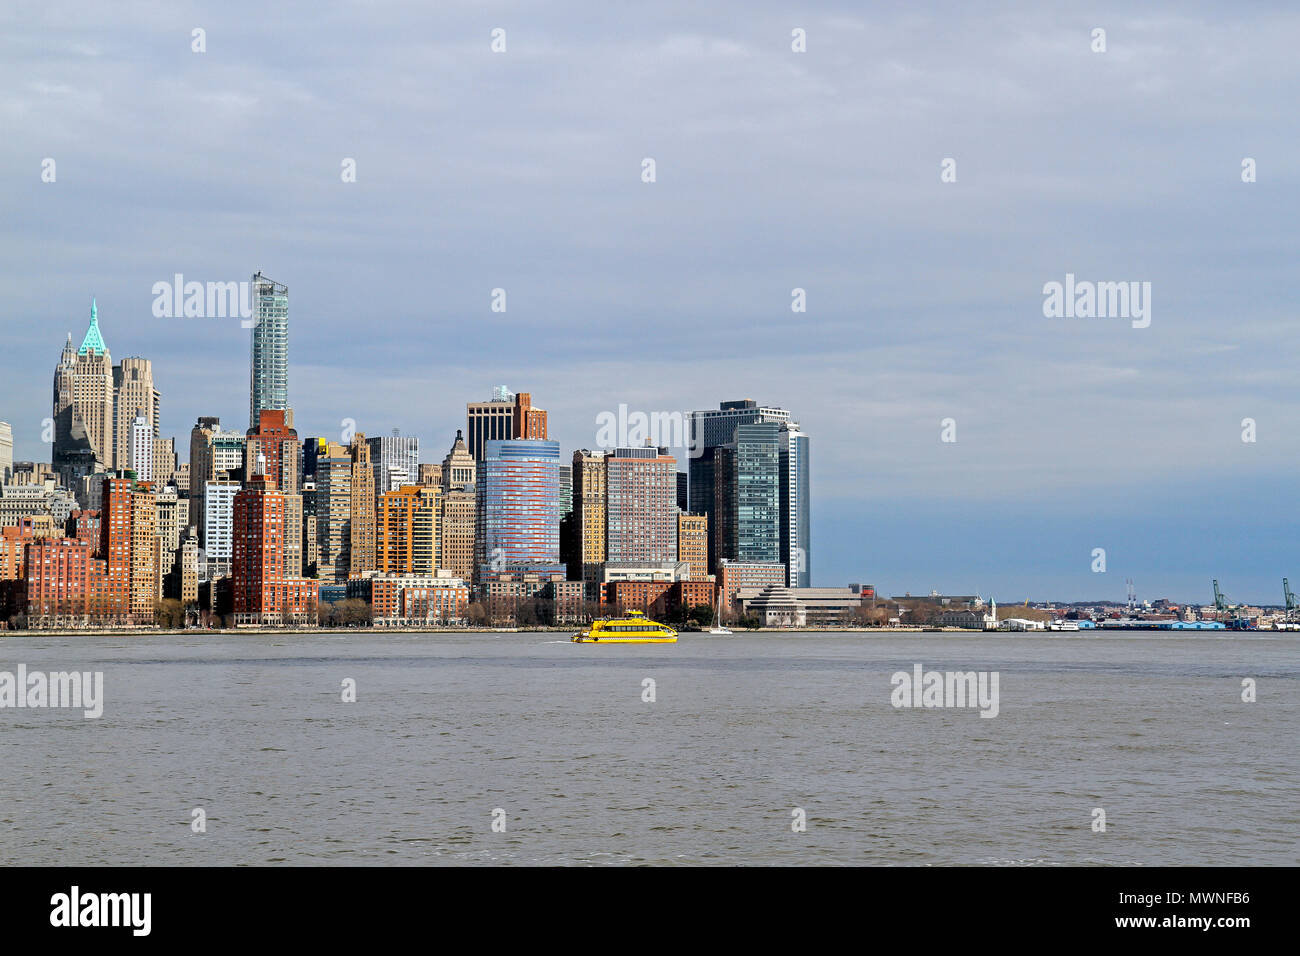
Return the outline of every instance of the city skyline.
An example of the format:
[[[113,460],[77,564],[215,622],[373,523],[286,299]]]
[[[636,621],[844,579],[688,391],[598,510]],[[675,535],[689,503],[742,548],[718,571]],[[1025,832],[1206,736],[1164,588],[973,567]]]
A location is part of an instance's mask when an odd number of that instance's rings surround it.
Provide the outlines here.
[[[426,21],[416,6],[301,25],[303,48],[274,49],[238,4],[207,18],[208,51],[193,54],[181,15],[123,20],[86,6],[84,42],[65,32],[46,44],[54,13],[40,9],[13,31],[0,73],[11,91],[0,103],[12,134],[0,170],[21,187],[5,192],[6,368],[0,418],[13,425],[15,460],[47,460],[48,371],[66,332],[76,338],[95,295],[114,356],[148,357],[163,400],[161,436],[181,438],[201,414],[243,431],[250,341],[238,318],[155,318],[152,286],[180,272],[199,281],[242,281],[259,267],[292,290],[290,398],[298,434],[336,437],[345,418],[372,437],[398,429],[441,451],[461,426],[460,406],[503,382],[532,390],[564,452],[593,445],[596,416],[619,407],[684,412],[743,397],[792,409],[817,444],[812,456],[814,582],[1061,600],[1122,599],[1128,577],[1143,596],[1209,602],[1212,577],[1236,600],[1276,604],[1296,553],[1287,513],[1300,446],[1289,362],[1298,335],[1289,276],[1298,174],[1284,95],[1298,71],[1284,41],[1298,21],[1286,7],[1266,8],[1246,23],[1202,3],[1137,18],[1108,7],[1066,17],[1030,8],[984,17],[956,6],[928,15],[887,8],[867,22],[847,6],[803,18],[775,5],[724,5],[708,14],[669,5],[630,30],[614,11],[570,30],[517,6]],[[1151,323],[1044,317],[1042,287],[1067,277],[1152,283]],[[347,51],[360,35],[357,90],[301,49]],[[168,150],[139,153],[158,115],[185,116]],[[282,154],[269,162],[252,130],[281,123]],[[131,49],[140,35],[168,68],[164,84]],[[509,50],[493,55],[488,31],[503,26]],[[807,53],[790,51],[792,27],[807,29]],[[1109,31],[1104,54],[1089,49],[1097,25]],[[794,288],[807,290],[807,313],[790,311]],[[598,67],[609,82],[592,90],[582,70]],[[40,181],[43,157],[58,161],[56,181]],[[1094,548],[1106,549],[1107,572],[1092,572]],[[656,182],[640,179],[645,157],[657,160]],[[491,311],[496,288],[509,293],[507,312]],[[1243,419],[1258,423],[1256,442],[1242,442]],[[1245,158],[1258,162],[1258,180],[1242,181]],[[340,180],[340,164],[352,157],[357,181]],[[214,141],[230,145],[220,164],[209,159]],[[956,159],[956,181],[941,181],[947,157]],[[950,417],[957,441],[940,441]]]
[[[888,574],[876,576],[883,583],[875,584],[880,594],[894,593],[927,594],[933,590],[942,594],[979,593],[995,599],[1017,598],[1015,593],[1007,593],[1001,597],[978,587],[927,587],[925,581],[916,586],[912,581],[897,582],[899,587],[892,587],[896,583]],[[677,466],[679,473],[686,473],[689,467],[707,457],[707,453],[693,456],[688,448],[693,442],[690,419],[700,415],[734,415],[738,413],[706,409],[680,413],[684,419],[684,444],[680,446],[669,446],[669,451],[678,455]],[[747,404],[761,416],[754,420],[788,422],[795,435],[802,435],[799,424],[791,418],[790,413],[784,409],[777,407],[777,403],[768,403],[730,399],[718,403],[720,408],[739,407]],[[1026,592],[1025,597],[1038,602],[1047,601],[1057,601],[1078,603],[1100,601],[1124,602],[1127,596],[1126,592],[1119,595],[1088,593],[1077,596],[1063,597]],[[106,335],[100,323],[98,304],[93,302],[91,317],[84,337],[92,341],[92,345],[111,354],[111,347],[106,344],[111,335]],[[1190,595],[1182,595],[1174,593],[1141,593],[1138,600],[1151,600],[1157,598],[1165,598],[1190,604],[1208,605],[1213,603],[1212,599],[1204,598],[1198,592]],[[1278,595],[1269,594],[1268,587],[1260,588],[1258,598],[1235,589],[1230,596],[1235,600],[1247,603],[1267,605],[1279,605],[1280,589]],[[509,396],[506,404],[516,403],[516,393],[512,392],[505,386],[492,386],[492,401],[499,400],[502,394]],[[841,580],[834,578],[819,583],[829,586],[840,586],[850,583],[871,583],[871,579],[865,575],[857,578]],[[382,435],[368,438],[366,442],[373,455],[377,456],[379,447],[386,441],[397,437]],[[482,407],[490,401],[479,396],[471,396],[467,404],[470,408]],[[131,356],[121,361],[149,366],[151,362],[147,357]],[[1129,578],[1107,574],[1121,589],[1126,589]],[[245,440],[244,430],[237,428],[227,433],[222,425],[222,434],[238,435],[241,445]],[[345,432],[359,431],[357,422],[340,422]],[[607,411],[594,416],[593,423],[594,430],[599,434],[602,415],[609,416]],[[419,442],[419,435],[408,435],[397,439],[404,443]],[[541,415],[543,432],[549,416],[545,410],[536,410],[535,414]],[[319,437],[309,431],[298,429],[298,434],[305,439]],[[158,389],[153,389],[154,411],[158,408],[159,400]],[[163,441],[170,439],[184,440],[184,434],[168,436]],[[380,470],[377,463],[367,467],[367,472],[373,467],[377,478]],[[202,517],[191,521],[202,529],[203,524]],[[31,460],[15,453],[14,461]],[[611,444],[603,453],[613,452],[617,446]],[[518,393],[526,403],[530,397],[527,393]],[[437,460],[436,449],[430,449],[430,455]],[[815,566],[818,549],[812,549]],[[780,557],[783,562],[788,561],[784,552]],[[233,498],[234,491],[228,491],[227,495]],[[293,410],[293,402],[289,401],[289,408]],[[568,449],[562,447],[562,451],[567,455]],[[711,541],[710,554],[714,553]],[[196,421],[202,420],[205,416],[200,416]],[[715,533],[710,530],[710,538]],[[458,427],[453,431],[460,432]]]

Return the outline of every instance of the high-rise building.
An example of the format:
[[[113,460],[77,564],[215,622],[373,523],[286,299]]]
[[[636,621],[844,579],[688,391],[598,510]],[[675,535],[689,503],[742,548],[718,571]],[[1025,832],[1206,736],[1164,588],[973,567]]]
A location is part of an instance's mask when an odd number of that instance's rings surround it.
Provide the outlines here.
[[[677,562],[678,558],[676,490],[676,460],[662,448],[615,448],[605,459],[607,480],[606,539],[607,563],[640,565]]]
[[[101,609],[103,613],[128,619],[135,624],[154,621],[155,607],[158,600],[156,558],[157,507],[154,491],[148,482],[138,482],[130,478],[105,478],[102,493],[101,536],[98,554],[105,562]]]
[[[254,326],[252,332],[250,367],[250,429],[256,429],[261,421],[261,410],[288,410],[288,288],[266,277],[259,271],[252,278],[252,306]],[[293,423],[291,415],[287,423],[291,427]]]
[[[781,525],[780,538],[780,559],[787,569],[788,587],[811,588],[809,457],[809,439],[796,423],[787,423],[781,427],[779,456]]]
[[[112,359],[99,328],[96,302],[92,301],[90,322],[80,347],[74,351],[70,332],[55,372],[53,414],[55,425],[51,463],[65,487],[74,488],[81,477],[111,469],[114,462],[114,385]]]
[[[304,481],[314,480],[317,472],[317,460],[329,456],[330,441],[322,437],[312,437],[303,440],[302,463],[302,477]]]
[[[785,423],[791,419],[790,411],[778,407],[762,406],[751,400],[721,402],[718,410],[693,411],[689,414],[691,455],[688,466],[689,482],[688,510],[692,513],[707,515],[712,534],[716,537],[718,522],[713,510],[715,506],[714,473],[714,449],[733,442],[738,425],[765,422]],[[712,566],[716,568],[716,556],[711,556]]]
[[[485,442],[493,440],[532,439],[543,440],[547,438],[548,419],[546,410],[532,406],[530,393],[512,393],[504,386],[496,386],[491,401],[467,403],[467,421],[468,451],[477,462],[484,458]]]
[[[191,432],[189,471],[189,483],[192,508],[200,540],[206,542],[206,509],[203,501],[207,483],[216,480],[231,480],[243,476],[246,438],[241,432],[222,430],[219,417],[199,417]]]
[[[475,483],[477,518],[475,560],[478,581],[483,582],[496,572],[512,573],[524,568],[557,567],[559,560],[559,445],[554,440],[485,441]]]
[[[706,516],[679,512],[677,516],[678,530],[678,549],[677,560],[689,564],[691,580],[704,580],[708,575],[708,520]]]
[[[377,570],[383,573],[432,575],[438,568],[438,489],[414,485],[405,485],[398,489],[386,492],[380,496],[377,523]]]
[[[102,609],[104,613],[125,618],[130,612],[130,598],[133,536],[132,531],[134,481],[126,478],[105,478],[102,483],[100,528],[101,538],[97,553],[105,562],[102,596]]]
[[[152,426],[141,409],[132,421],[129,429],[125,430],[130,439],[129,464],[122,466],[135,472],[137,479],[144,481],[152,481],[154,477],[153,458],[155,437]]]
[[[409,484],[417,484],[419,476],[419,438],[414,436],[401,436],[395,431],[393,435],[368,438],[370,457],[374,473],[374,485],[376,496]]]
[[[200,550],[196,527],[190,526],[183,532],[172,575],[169,595],[180,601],[183,607],[188,608],[194,607],[198,601],[199,561]]]
[[[677,506],[680,511],[685,512],[689,512],[688,501],[688,473],[679,471],[676,476],[676,490]]]
[[[452,572],[456,578],[471,582],[474,573],[476,512],[476,496],[471,482],[470,487],[443,491],[439,498],[439,567]]]
[[[547,436],[547,411],[534,407],[531,402],[531,393],[522,392],[515,395],[514,419],[514,433],[513,438],[529,440],[534,439],[546,440]]]
[[[482,460],[485,443],[490,440],[506,440],[514,438],[515,395],[503,385],[494,387],[492,400],[488,401],[467,403],[467,422],[466,433],[469,452],[475,461]]]
[[[139,476],[140,469],[134,464],[136,443],[135,420],[142,415],[147,422],[150,439],[157,438],[159,433],[160,393],[155,387],[150,360],[138,357],[127,357],[113,368],[114,392],[114,455],[112,468],[120,470],[127,469],[135,470]]]
[[[157,437],[153,441],[152,479],[158,486],[176,484],[176,476],[178,471],[177,456],[175,450],[175,438],[162,439]],[[183,491],[189,489],[187,484]]]
[[[153,621],[158,601],[161,597],[156,562],[158,556],[157,545],[157,510],[155,493],[149,482],[137,482],[131,495],[130,613],[134,621]]]
[[[476,468],[475,459],[468,449],[464,440],[462,431],[458,429],[452,445],[442,463],[441,485],[444,491],[464,489],[472,485],[475,480]]]
[[[175,488],[159,487],[155,495],[156,513],[155,560],[157,580],[157,594],[163,596],[166,580],[173,575],[182,533],[188,526],[188,500],[180,497]]]
[[[234,544],[231,573],[234,610],[237,622],[262,623],[313,623],[318,599],[318,583],[295,575],[286,558],[292,526],[287,510],[289,497],[277,490],[273,477],[255,471],[233,502]]]
[[[714,474],[715,506],[711,521],[713,544],[711,559],[714,571],[722,559],[747,563],[780,563],[781,519],[780,496],[780,469],[781,423],[764,422],[737,425],[733,441],[714,450]]]
[[[273,478],[278,494],[297,495],[300,489],[303,447],[300,443],[296,430],[287,423],[292,414],[286,410],[263,409],[260,414],[257,426],[248,430],[244,444],[243,466],[245,475],[254,475],[259,467],[264,468],[261,473]]]
[[[350,512],[350,558],[348,568],[348,578],[360,578],[367,572],[376,570],[376,501],[373,469],[369,445],[363,433],[357,433],[349,449],[352,463]]]
[[[12,429],[9,423],[0,421],[0,486],[6,483],[12,478],[14,461],[13,456],[13,436]]]
[[[350,561],[351,533],[352,483],[353,468],[352,457],[347,447],[334,442],[327,442],[325,448],[316,455],[314,486],[314,516],[317,546],[317,575],[320,580],[336,583],[347,582]]]
[[[233,552],[233,510],[234,498],[241,488],[241,482],[232,480],[213,480],[205,483],[203,503],[204,515],[203,548],[206,560],[207,579],[211,580],[228,575]]]
[[[584,449],[574,452],[572,459],[572,516],[574,554],[567,557],[570,578],[580,579],[589,585],[589,594],[594,595],[596,586],[602,581],[601,567],[607,559],[606,525],[608,498],[608,485],[605,453],[600,451],[592,452]]]

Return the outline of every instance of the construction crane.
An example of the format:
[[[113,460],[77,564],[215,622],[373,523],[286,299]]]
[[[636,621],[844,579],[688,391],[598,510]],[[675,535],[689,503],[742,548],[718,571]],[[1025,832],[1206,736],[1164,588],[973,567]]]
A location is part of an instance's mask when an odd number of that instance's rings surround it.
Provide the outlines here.
[[[1284,577],[1282,580],[1284,591],[1285,607],[1288,612],[1296,611],[1296,605],[1295,596],[1289,587],[1288,579]]]
[[[1221,611],[1229,610],[1229,607],[1220,590],[1218,581],[1215,578],[1212,583],[1214,592],[1216,610]]]

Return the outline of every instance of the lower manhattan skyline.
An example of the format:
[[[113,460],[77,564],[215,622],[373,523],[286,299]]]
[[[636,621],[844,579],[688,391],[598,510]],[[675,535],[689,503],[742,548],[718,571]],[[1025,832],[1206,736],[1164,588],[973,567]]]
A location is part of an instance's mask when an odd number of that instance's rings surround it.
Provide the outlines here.
[[[592,446],[597,415],[618,408],[687,411],[742,397],[792,408],[814,440],[813,578],[820,583],[1056,600],[1123,600],[1128,577],[1144,597],[1206,602],[1215,576],[1236,600],[1276,603],[1293,555],[1285,513],[1299,444],[1287,361],[1296,337],[1289,273],[1297,159],[1281,138],[1289,64],[1268,55],[1295,16],[1281,7],[1234,26],[1205,4],[1122,26],[1104,53],[1068,45],[1090,23],[1034,11],[976,19],[954,6],[925,43],[925,62],[957,64],[976,82],[954,87],[943,69],[904,69],[892,52],[928,30],[900,5],[864,21],[850,6],[825,8],[804,26],[813,55],[793,56],[784,12],[723,5],[680,22],[663,10],[629,31],[609,12],[563,32],[523,10],[501,53],[477,40],[477,14],[455,10],[426,30],[396,31],[384,10],[348,26],[366,41],[346,46],[337,22],[296,23],[303,46],[277,47],[235,8],[208,12],[203,53],[171,41],[173,12],[126,23],[92,9],[78,31],[40,40],[45,10],[12,27],[6,40],[4,196],[6,407],[18,459],[49,459],[40,437],[50,363],[95,296],[116,354],[149,357],[165,401],[161,433],[179,440],[201,414],[246,428],[249,330],[226,318],[155,318],[153,286],[160,281],[243,282],[257,268],[293,290],[289,395],[300,435],[335,435],[346,418],[373,435],[400,429],[433,447],[453,439],[461,405],[506,382],[540,396],[564,450]],[[1046,317],[1043,287],[1066,279],[1150,283],[1148,326],[1120,317]],[[167,66],[169,80],[118,53],[128,34]],[[157,116],[175,116],[164,150],[134,152]],[[1280,73],[1260,87],[1247,65],[1257,59]],[[256,145],[260,128],[278,130],[276,150]],[[1107,549],[1108,571],[1091,571],[1093,548]],[[994,81],[1005,89],[994,111],[982,97]],[[538,110],[546,95],[562,98],[563,111]],[[1258,423],[1254,442],[1242,441],[1243,419]]]

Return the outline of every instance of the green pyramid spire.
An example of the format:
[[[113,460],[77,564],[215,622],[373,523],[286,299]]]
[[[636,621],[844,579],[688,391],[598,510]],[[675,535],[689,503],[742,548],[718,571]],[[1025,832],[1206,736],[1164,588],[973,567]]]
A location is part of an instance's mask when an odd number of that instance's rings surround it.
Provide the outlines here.
[[[92,308],[89,326],[78,352],[79,356],[91,352],[103,354],[108,351],[98,325],[97,308],[97,301],[92,298]]]

